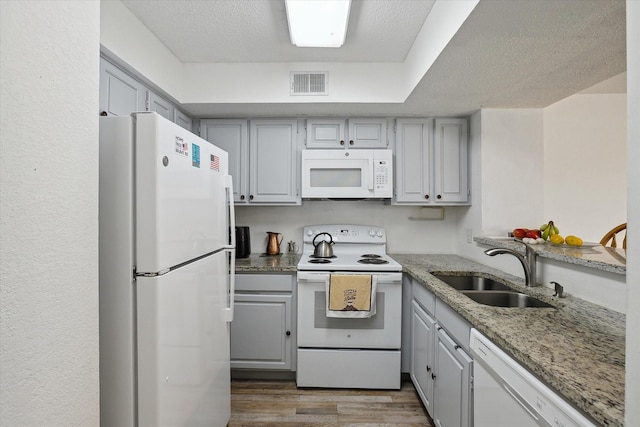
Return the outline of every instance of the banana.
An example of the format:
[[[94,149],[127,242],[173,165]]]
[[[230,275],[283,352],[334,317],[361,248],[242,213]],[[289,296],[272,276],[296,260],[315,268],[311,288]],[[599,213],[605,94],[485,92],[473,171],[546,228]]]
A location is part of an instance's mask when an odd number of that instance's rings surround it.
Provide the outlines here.
[[[549,221],[549,222],[540,226],[540,230],[542,231],[542,235],[541,236],[544,240],[548,240],[550,236],[557,234],[559,234],[559,229],[555,226],[553,221]]]

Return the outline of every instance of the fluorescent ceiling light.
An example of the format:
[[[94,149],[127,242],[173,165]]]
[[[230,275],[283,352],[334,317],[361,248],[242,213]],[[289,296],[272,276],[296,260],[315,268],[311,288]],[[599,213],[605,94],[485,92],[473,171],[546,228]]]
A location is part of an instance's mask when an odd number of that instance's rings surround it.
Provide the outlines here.
[[[340,47],[344,43],[349,16],[351,0],[285,0],[291,43],[298,47]]]

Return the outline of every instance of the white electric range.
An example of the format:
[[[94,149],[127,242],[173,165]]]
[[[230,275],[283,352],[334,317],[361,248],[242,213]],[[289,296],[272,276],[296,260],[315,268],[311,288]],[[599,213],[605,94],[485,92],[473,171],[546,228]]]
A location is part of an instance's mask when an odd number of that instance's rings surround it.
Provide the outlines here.
[[[305,387],[384,389],[399,389],[401,380],[400,356],[402,307],[402,266],[386,254],[386,233],[383,227],[336,224],[303,227],[303,253],[297,267],[298,286],[297,291],[297,334],[298,338],[297,363],[297,386]],[[368,275],[376,282],[375,315],[367,318],[336,318],[327,316],[327,292],[333,274],[346,275]],[[323,240],[332,241],[333,256],[325,258],[314,257],[314,238],[316,246]]]

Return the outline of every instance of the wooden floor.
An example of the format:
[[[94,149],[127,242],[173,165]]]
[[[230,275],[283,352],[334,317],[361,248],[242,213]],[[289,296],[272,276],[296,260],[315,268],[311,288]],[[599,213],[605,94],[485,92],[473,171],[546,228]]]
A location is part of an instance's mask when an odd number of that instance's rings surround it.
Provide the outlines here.
[[[312,427],[431,427],[435,426],[424,409],[411,382],[403,382],[401,390],[310,389],[311,388],[298,389],[293,381],[273,381],[233,380],[231,387],[231,417],[227,427],[261,426],[266,427]]]

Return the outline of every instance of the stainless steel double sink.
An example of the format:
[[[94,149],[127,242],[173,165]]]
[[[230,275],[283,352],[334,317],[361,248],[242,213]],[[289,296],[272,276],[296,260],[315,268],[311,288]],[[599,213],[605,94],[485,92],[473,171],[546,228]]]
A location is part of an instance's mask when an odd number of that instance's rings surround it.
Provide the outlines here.
[[[460,275],[433,274],[435,277],[441,280],[471,299],[481,304],[492,306],[501,307],[523,308],[526,307],[549,308],[555,308],[554,306],[532,296],[517,291],[505,284],[492,279],[471,274],[459,276]]]

